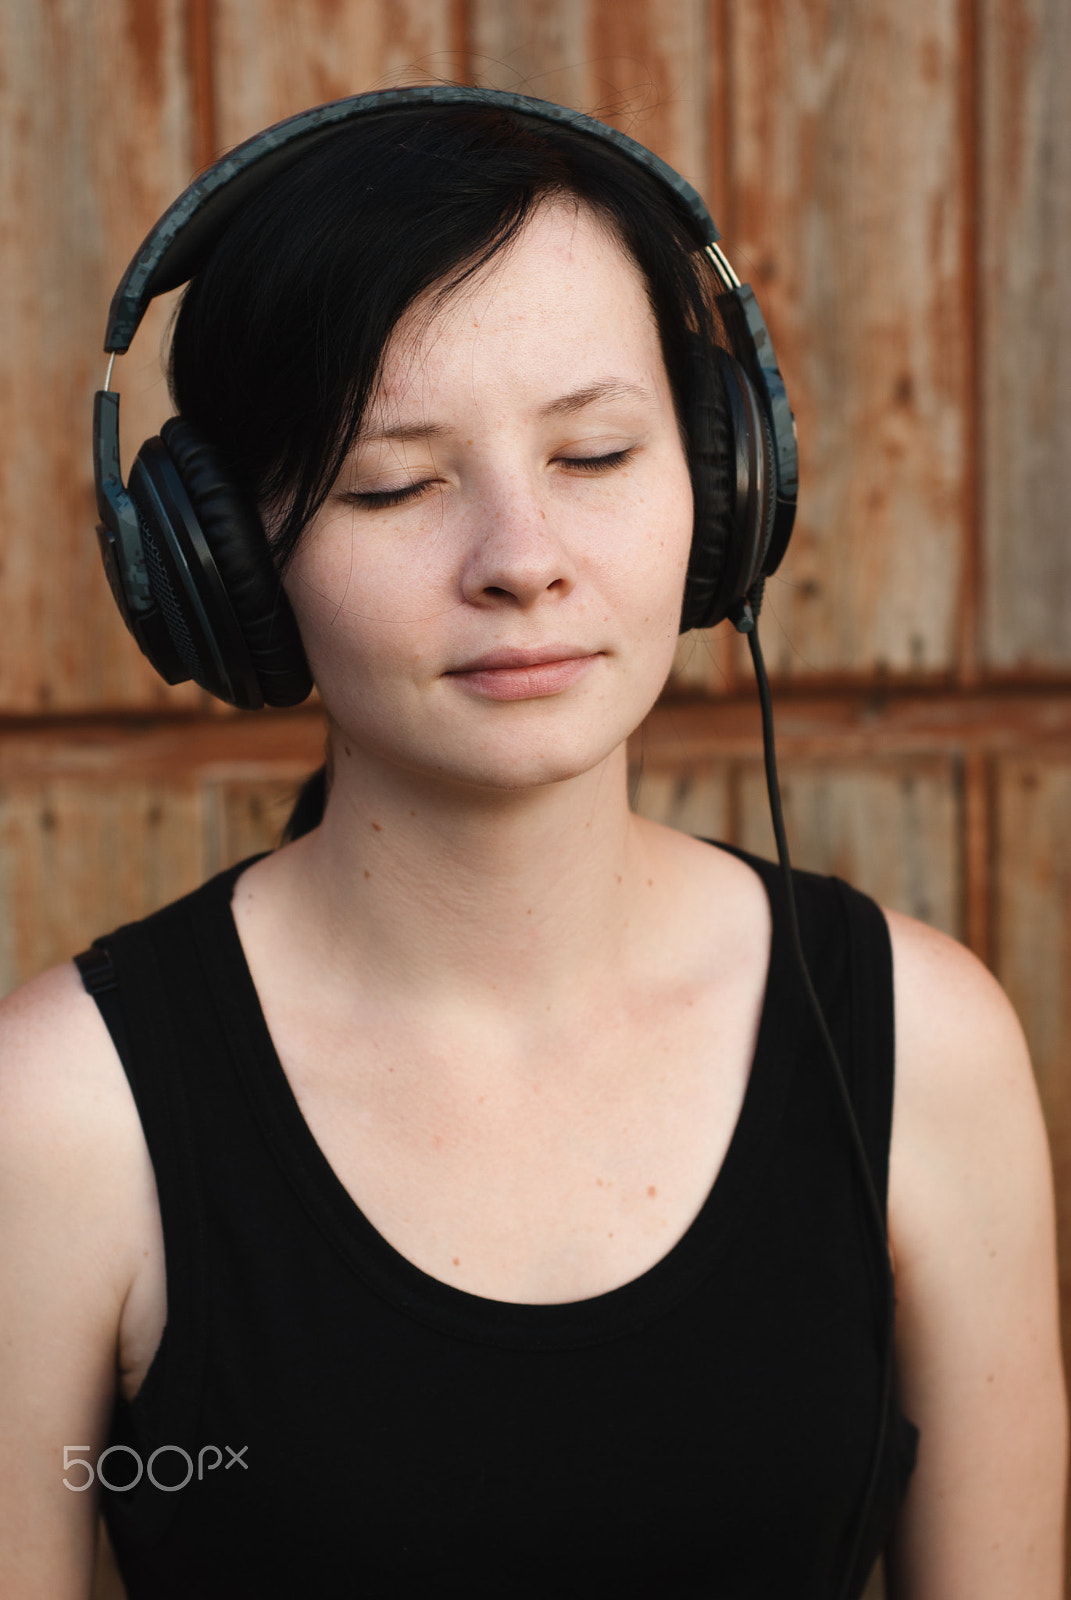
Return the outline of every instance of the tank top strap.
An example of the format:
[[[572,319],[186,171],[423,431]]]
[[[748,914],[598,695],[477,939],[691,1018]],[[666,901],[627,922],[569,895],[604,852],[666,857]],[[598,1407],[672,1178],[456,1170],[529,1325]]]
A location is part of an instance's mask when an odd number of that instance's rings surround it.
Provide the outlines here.
[[[850,1043],[848,1051],[848,1085],[871,1168],[876,1192],[886,1213],[893,1105],[895,1044],[893,963],[888,923],[880,907],[873,900],[836,878],[829,880],[842,905],[847,936],[846,945],[850,1002],[847,1020]]]
[[[793,883],[803,948],[811,978],[835,1045],[883,1213],[886,1209],[893,1100],[895,1047],[892,956],[887,921],[879,905],[839,878],[793,869]],[[779,865],[735,847],[723,846],[756,871],[766,886],[775,920],[788,918]],[[800,984],[787,936],[773,944],[781,950],[784,970],[770,975],[779,985]]]
[[[220,1047],[211,1006],[192,1003],[206,990],[198,953],[201,931],[229,902],[235,880],[249,862],[244,861],[213,878],[192,893],[140,921],[120,926],[75,958],[86,989],[96,1001],[116,1047],[136,1105],[155,1176],[166,1253],[167,1315],[163,1338],[133,1405],[117,1398],[112,1434],[113,1442],[145,1459],[145,1451],[161,1441],[195,1451],[212,1286],[207,1280],[204,1153],[198,1148],[194,1099],[206,1078],[218,1073]],[[138,1498],[154,1510],[142,1515],[142,1536],[157,1537],[168,1521],[177,1496],[159,1493]],[[123,1469],[117,1462],[112,1477],[121,1481]]]

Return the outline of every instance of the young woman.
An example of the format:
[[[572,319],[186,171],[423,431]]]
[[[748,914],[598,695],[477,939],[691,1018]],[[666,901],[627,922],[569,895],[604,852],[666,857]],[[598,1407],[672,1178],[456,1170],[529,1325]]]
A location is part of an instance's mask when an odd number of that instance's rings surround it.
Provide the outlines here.
[[[803,946],[847,1084],[895,1268],[897,1382],[886,1398],[884,1268],[847,1119],[791,951],[788,911],[773,869],[630,814],[624,744],[660,693],[695,587],[722,581],[696,543],[700,478],[707,553],[735,512],[737,412],[711,269],[673,184],[578,124],[484,98],[485,103],[382,105],[311,141],[247,193],[200,252],[174,334],[171,386],[181,418],[164,435],[234,593],[277,569],[328,718],[329,778],[306,793],[291,842],[104,943],[101,957],[46,973],[5,1002],[0,1070],[1,1589],[26,1599],[85,1600],[100,1490],[131,1599],[356,1595],[855,1597],[890,1539],[893,1594],[913,1600],[1057,1600],[1064,1452],[1049,1162],[1031,1074],[1015,1018],[990,976],[958,945],[832,882],[797,875]],[[278,599],[250,650],[281,701],[301,693],[304,662],[276,651],[291,619]],[[153,592],[189,669],[215,670],[147,533]],[[130,480],[147,524],[160,507]]]

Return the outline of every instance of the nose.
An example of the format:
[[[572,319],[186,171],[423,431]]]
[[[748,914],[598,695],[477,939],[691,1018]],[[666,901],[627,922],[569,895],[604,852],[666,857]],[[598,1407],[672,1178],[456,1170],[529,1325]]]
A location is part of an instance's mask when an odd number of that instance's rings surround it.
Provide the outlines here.
[[[488,488],[474,517],[471,545],[466,553],[462,575],[462,590],[467,601],[477,604],[512,605],[526,610],[548,593],[562,599],[574,589],[577,574],[573,559],[561,539],[553,506],[547,506],[536,485],[515,483]]]

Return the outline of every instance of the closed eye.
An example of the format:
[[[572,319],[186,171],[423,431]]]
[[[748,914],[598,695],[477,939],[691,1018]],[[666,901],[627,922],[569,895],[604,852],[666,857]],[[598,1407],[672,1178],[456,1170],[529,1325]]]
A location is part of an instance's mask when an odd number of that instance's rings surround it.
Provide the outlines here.
[[[391,489],[378,491],[347,491],[339,497],[351,504],[368,509],[377,509],[398,506],[419,498],[432,486],[435,480],[425,480]]]
[[[592,473],[607,472],[625,464],[634,455],[635,447],[630,447],[595,456],[557,457],[560,464],[583,472]]]

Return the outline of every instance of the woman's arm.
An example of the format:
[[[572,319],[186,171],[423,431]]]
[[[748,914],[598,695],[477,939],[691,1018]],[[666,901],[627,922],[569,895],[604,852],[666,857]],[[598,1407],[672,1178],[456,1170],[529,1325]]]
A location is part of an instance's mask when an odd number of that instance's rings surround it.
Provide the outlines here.
[[[85,1468],[64,1466],[64,1454],[95,1460],[105,1445],[114,1393],[118,1328],[122,1307],[135,1271],[132,1222],[141,1188],[151,1179],[133,1099],[98,1012],[71,965],[45,974],[0,1004],[0,1593],[24,1600],[87,1600],[91,1589],[98,1503],[95,1488],[80,1493],[63,1485],[86,1482]]]
[[[904,1410],[920,1428],[919,1459],[890,1554],[890,1595],[896,1600],[1058,1600],[1063,1593],[1062,1535],[1067,1441],[1065,1394],[1060,1356],[1051,1167],[1044,1128],[1023,1036],[1005,995],[983,966],[962,947],[912,920],[890,914],[896,990],[896,1084],[889,1185],[889,1225],[897,1288],[897,1340]]]

